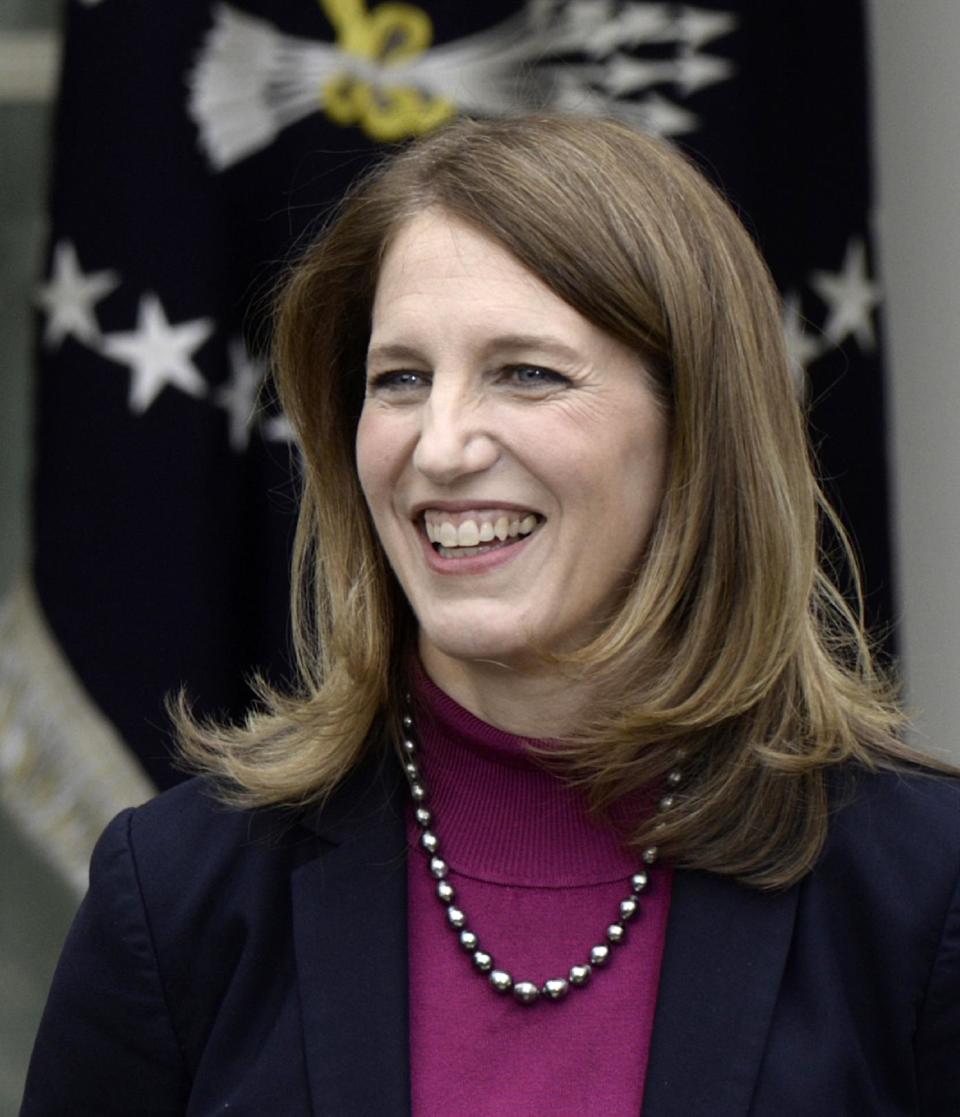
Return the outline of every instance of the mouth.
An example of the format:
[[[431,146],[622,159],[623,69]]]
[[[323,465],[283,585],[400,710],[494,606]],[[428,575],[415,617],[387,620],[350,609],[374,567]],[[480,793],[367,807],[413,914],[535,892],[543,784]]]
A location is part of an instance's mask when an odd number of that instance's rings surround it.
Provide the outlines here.
[[[507,549],[529,538],[545,521],[545,517],[534,511],[491,507],[453,513],[445,510],[426,508],[419,518],[420,529],[436,554],[450,560],[465,559]]]

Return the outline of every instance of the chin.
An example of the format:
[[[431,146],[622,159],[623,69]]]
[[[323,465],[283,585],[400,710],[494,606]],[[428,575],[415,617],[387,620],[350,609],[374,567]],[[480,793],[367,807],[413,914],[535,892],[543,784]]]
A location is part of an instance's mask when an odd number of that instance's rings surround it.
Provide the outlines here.
[[[538,658],[532,647],[530,639],[518,633],[515,627],[505,631],[485,626],[473,626],[467,621],[461,621],[458,633],[452,634],[446,625],[443,631],[432,631],[430,626],[421,626],[421,644],[426,645],[445,658],[466,662],[477,662],[484,661],[519,667],[535,663]]]

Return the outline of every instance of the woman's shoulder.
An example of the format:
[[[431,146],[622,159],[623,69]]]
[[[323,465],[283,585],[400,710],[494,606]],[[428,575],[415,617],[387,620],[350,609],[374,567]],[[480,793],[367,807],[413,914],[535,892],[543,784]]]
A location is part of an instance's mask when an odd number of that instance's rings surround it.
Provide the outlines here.
[[[868,771],[858,766],[847,766],[831,775],[831,814],[827,841],[822,857],[808,881],[817,889],[869,905],[875,903],[903,913],[927,908],[933,913],[956,901],[960,874],[960,779],[918,766],[889,770]]]
[[[205,912],[212,913],[224,903],[241,903],[280,887],[300,860],[317,855],[318,836],[305,827],[301,815],[277,809],[246,810],[224,805],[209,780],[197,776],[162,793],[140,806],[126,809],[113,819],[98,841],[91,860],[89,901],[115,906],[141,904],[156,925],[186,925]]]
[[[140,840],[149,842],[166,840],[176,845],[186,838],[215,837],[226,839],[236,831],[245,828],[255,816],[254,812],[227,806],[213,781],[203,776],[193,776],[154,796],[140,805],[128,809],[118,816]]]
[[[375,812],[390,809],[397,782],[393,767],[372,759],[360,766],[320,802],[299,807],[269,806],[246,808],[231,806],[208,777],[196,776],[162,793],[142,805],[120,813],[106,829],[94,857],[94,868],[113,858],[131,858],[140,887],[145,895],[154,890],[209,893],[227,878],[233,891],[267,876],[286,877],[301,864],[312,859],[328,845],[336,843]]]
[[[246,808],[231,805],[208,777],[195,776],[157,795],[143,804],[121,813],[110,825],[122,830],[139,858],[154,858],[172,865],[183,859],[195,863],[198,857],[210,856],[228,857],[263,846],[282,849],[303,836],[298,833],[311,812],[290,810],[278,807]]]
[[[833,833],[851,840],[877,840],[899,832],[902,841],[909,833],[922,844],[938,845],[944,840],[960,840],[960,777],[915,764],[872,770],[851,763],[833,773],[829,782]]]
[[[331,848],[366,826],[373,811],[391,808],[385,785],[358,771],[329,796],[323,807],[241,809],[224,804],[207,778],[192,778],[138,807],[126,809],[112,821],[100,839],[91,862],[90,887],[83,909],[82,951],[90,952],[100,942],[115,954],[121,943],[141,961],[155,958],[171,1006],[190,1003],[193,990],[204,989],[204,1000],[211,1005],[244,968],[255,975],[268,957],[287,957],[293,937],[294,895],[299,872],[311,872]],[[182,1027],[195,1030],[195,1021],[185,1019]]]

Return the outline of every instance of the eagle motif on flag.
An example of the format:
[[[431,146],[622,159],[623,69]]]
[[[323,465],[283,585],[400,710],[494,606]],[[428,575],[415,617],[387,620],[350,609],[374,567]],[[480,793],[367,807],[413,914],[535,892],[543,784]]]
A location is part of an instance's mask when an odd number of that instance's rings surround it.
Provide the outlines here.
[[[433,23],[427,11],[409,3],[383,3],[371,9],[361,0],[319,0],[336,36],[334,43],[284,34],[268,21],[222,3],[213,8],[214,21],[189,79],[189,109],[212,167],[221,170],[270,145],[282,128],[319,111],[337,126],[358,126],[375,142],[394,142],[428,132],[459,112],[493,116],[534,109],[584,112],[617,117],[636,127],[666,136],[695,130],[698,116],[652,87],[674,84],[687,94],[733,76],[732,61],[701,52],[706,43],[730,33],[738,24],[734,13],[668,3],[613,3],[608,0],[532,0],[517,14],[491,28],[433,47]],[[656,58],[637,57],[643,46],[657,47]]]

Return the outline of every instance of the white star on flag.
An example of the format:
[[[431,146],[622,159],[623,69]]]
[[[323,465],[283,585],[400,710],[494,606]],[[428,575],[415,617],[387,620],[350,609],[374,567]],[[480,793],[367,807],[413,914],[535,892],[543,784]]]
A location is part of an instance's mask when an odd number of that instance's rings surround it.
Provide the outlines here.
[[[829,307],[829,313],[824,329],[824,336],[834,345],[839,345],[848,336],[853,334],[864,351],[872,350],[877,343],[871,313],[881,300],[880,287],[868,278],[865,243],[862,238],[853,238],[848,244],[842,269],[839,273],[816,271],[811,277],[811,285]]]
[[[816,335],[806,331],[804,319],[801,312],[800,297],[797,292],[792,291],[784,298],[783,316],[784,332],[788,354],[799,379],[810,363],[817,359],[822,354],[822,346]]]
[[[171,385],[190,395],[197,397],[205,395],[207,390],[206,382],[191,358],[214,331],[214,322],[208,318],[197,319],[176,325],[170,324],[160,300],[155,294],[147,293],[140,298],[136,330],[103,335],[102,352],[111,359],[128,365],[132,372],[128,401],[132,412],[143,414],[167,384]]]
[[[87,345],[96,345],[100,337],[100,330],[94,312],[94,305],[115,289],[121,280],[116,272],[107,270],[84,274],[74,246],[70,241],[62,240],[55,245],[50,279],[38,288],[35,298],[36,304],[47,314],[43,338],[46,347],[58,348],[68,335]]]
[[[256,410],[257,396],[265,371],[264,364],[251,358],[241,340],[235,339],[230,342],[228,349],[231,373],[229,382],[216,389],[213,401],[227,412],[230,445],[235,452],[241,453],[248,448],[251,424]]]

